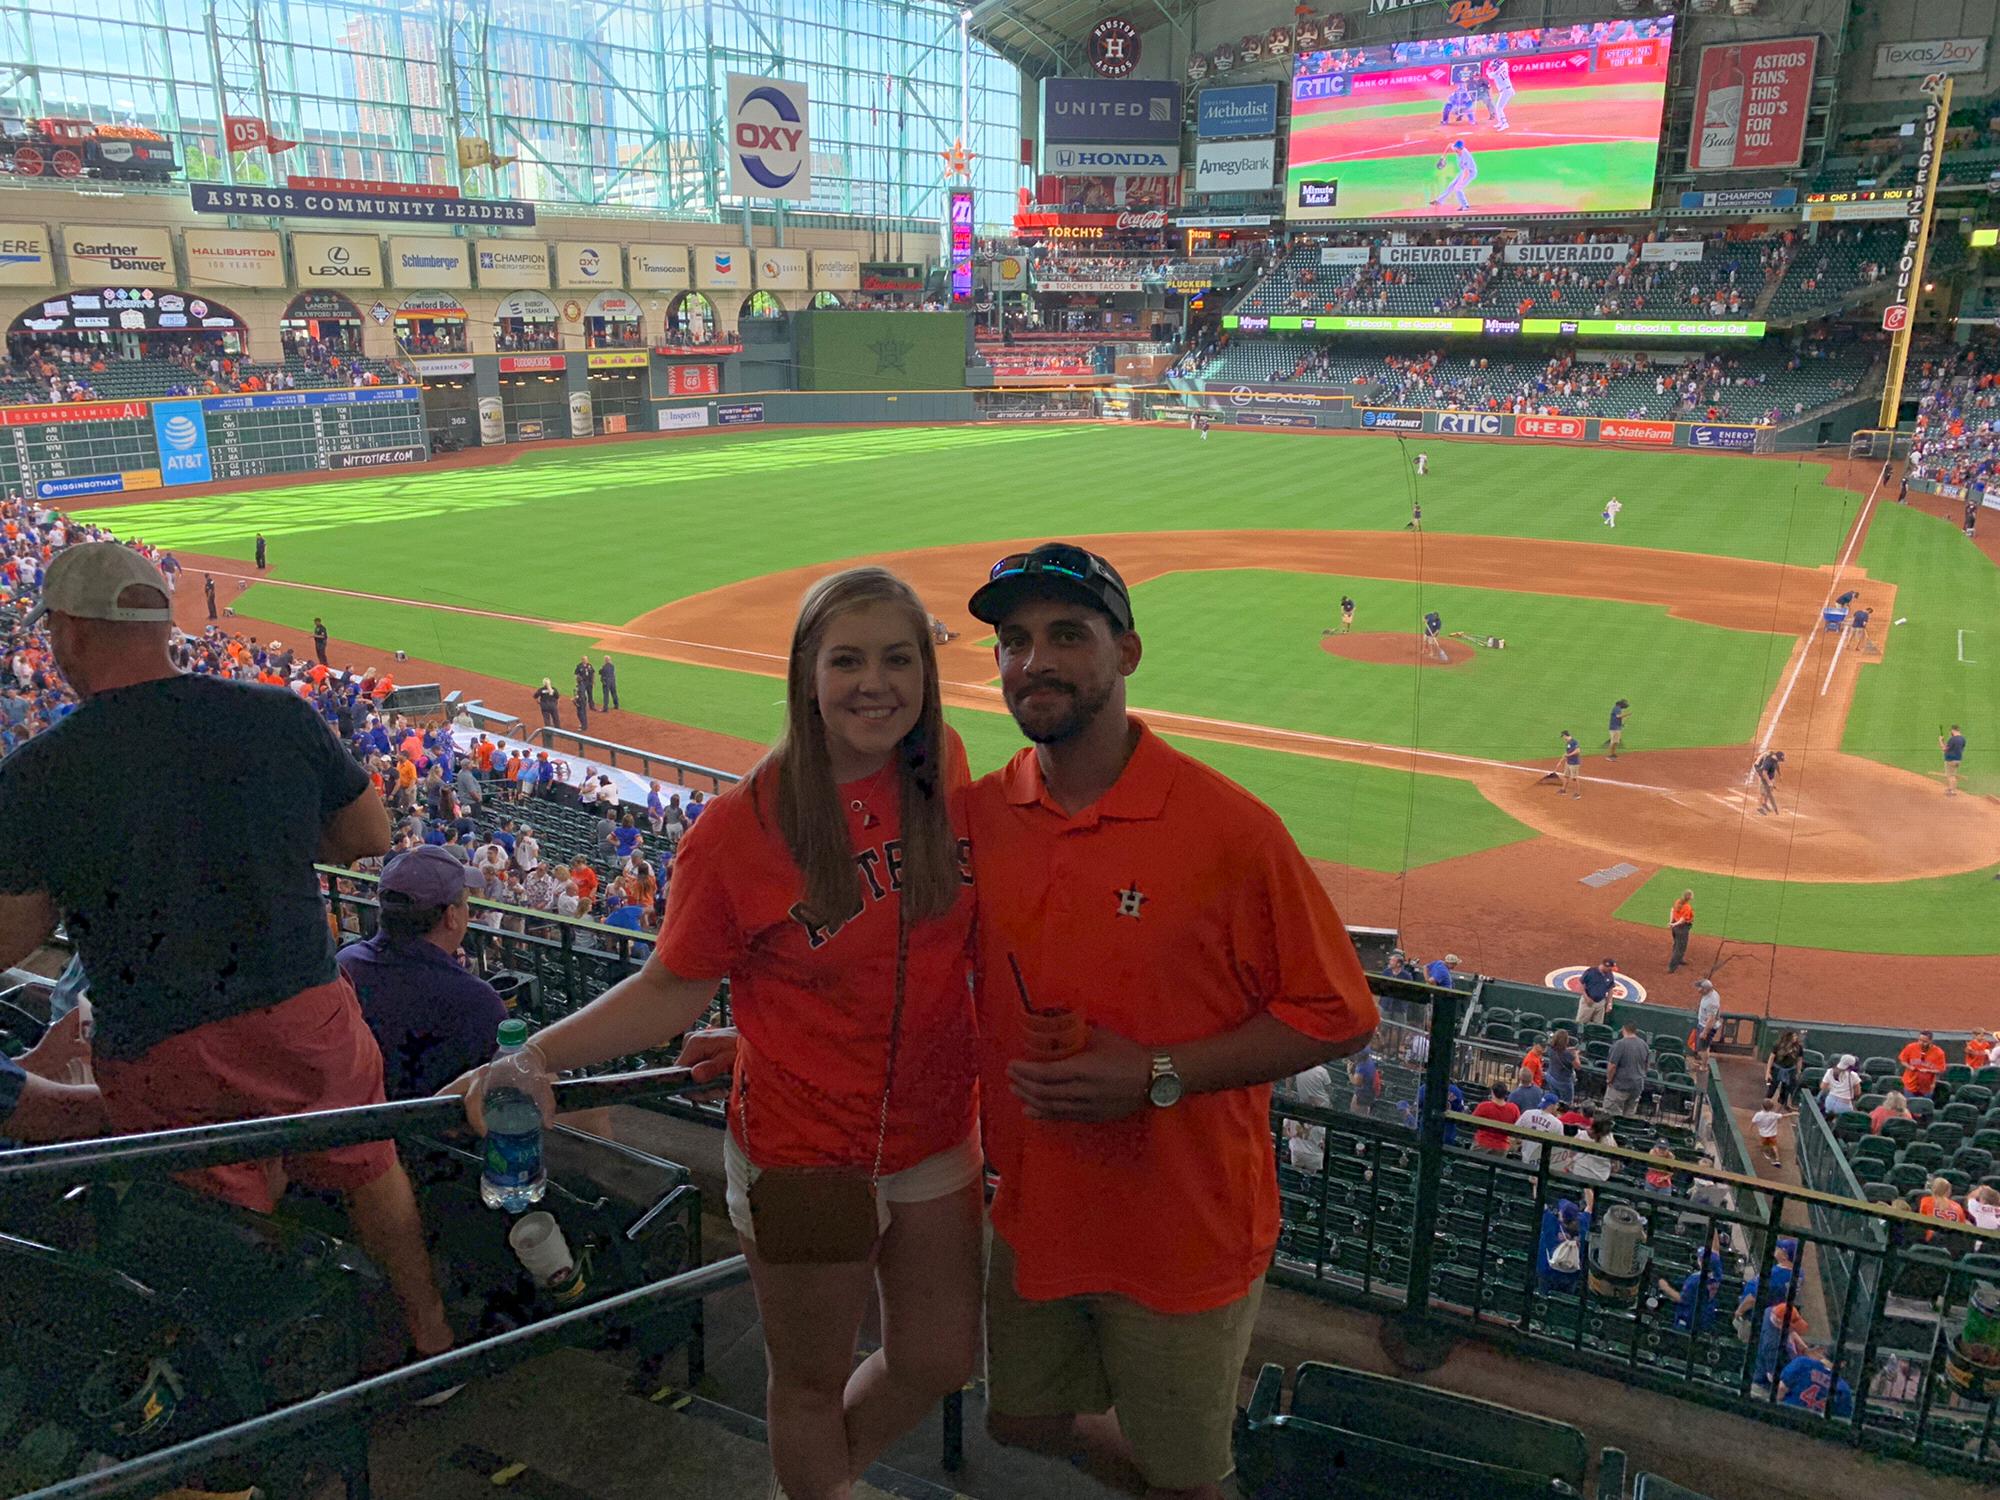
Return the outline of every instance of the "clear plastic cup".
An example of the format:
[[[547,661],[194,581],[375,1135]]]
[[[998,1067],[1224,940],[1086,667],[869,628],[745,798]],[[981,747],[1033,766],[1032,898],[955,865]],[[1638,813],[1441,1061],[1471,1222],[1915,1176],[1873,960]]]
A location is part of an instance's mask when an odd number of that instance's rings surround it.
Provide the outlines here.
[[[1084,1051],[1088,1040],[1088,1023],[1082,1012],[1056,1007],[1045,1007],[1026,1012],[1022,1018],[1024,1057],[1032,1061],[1045,1062],[1060,1061]]]

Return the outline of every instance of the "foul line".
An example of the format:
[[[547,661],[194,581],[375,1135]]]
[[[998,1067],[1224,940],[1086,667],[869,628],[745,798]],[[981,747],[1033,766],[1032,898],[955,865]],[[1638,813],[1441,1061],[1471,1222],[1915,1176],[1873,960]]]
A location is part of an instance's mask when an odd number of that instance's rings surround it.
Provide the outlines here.
[[[1843,650],[1846,642],[1852,632],[1848,630],[1843,622],[1832,658],[1819,695],[1824,697],[1829,690]]]
[[[1810,654],[1813,635],[1809,634],[1802,643],[1798,659],[1759,742],[1756,759],[1761,759],[1768,751],[1793,691]],[[1879,473],[1857,517],[1846,547],[1837,564],[1821,606],[1821,621],[1827,606],[1832,600],[1864,527],[1866,519],[1883,482]]]
[[[1967,632],[1962,628],[1957,631],[1957,659],[1960,664],[1977,664],[1976,659],[1970,660],[1964,656],[1964,637]]]

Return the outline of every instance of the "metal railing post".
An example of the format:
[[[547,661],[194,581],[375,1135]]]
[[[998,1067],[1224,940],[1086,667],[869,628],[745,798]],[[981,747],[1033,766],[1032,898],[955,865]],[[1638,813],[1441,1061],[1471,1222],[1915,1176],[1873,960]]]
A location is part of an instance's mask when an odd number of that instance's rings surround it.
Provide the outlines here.
[[[1405,1310],[1400,1316],[1383,1321],[1384,1348],[1400,1367],[1417,1373],[1440,1364],[1457,1337],[1428,1318],[1435,1256],[1435,1238],[1440,1217],[1445,1115],[1448,1108],[1460,999],[1457,991],[1441,990],[1433,992],[1424,1088],[1424,1107],[1418,1118],[1418,1167],[1412,1223],[1412,1237],[1405,1292]],[[1472,993],[1476,1000],[1483,978]]]

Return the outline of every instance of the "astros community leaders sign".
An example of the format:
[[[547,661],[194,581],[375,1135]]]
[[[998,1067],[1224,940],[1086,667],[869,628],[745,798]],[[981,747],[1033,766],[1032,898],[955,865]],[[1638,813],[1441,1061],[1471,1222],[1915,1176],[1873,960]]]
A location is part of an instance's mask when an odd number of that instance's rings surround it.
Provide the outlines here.
[[[531,226],[536,222],[534,205],[520,200],[443,198],[310,190],[264,186],[233,186],[218,183],[190,182],[190,206],[198,213],[229,214],[263,214],[287,217],[360,220],[393,219],[438,223]]]

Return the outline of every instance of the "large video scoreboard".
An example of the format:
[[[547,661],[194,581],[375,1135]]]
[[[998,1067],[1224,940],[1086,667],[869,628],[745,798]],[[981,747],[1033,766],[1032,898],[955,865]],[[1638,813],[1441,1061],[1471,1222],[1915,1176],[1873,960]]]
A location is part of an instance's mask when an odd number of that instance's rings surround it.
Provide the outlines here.
[[[130,402],[94,401],[0,408],[0,486],[54,502],[69,497],[306,472],[354,470],[425,461],[429,454],[420,391],[401,386],[276,392]]]

